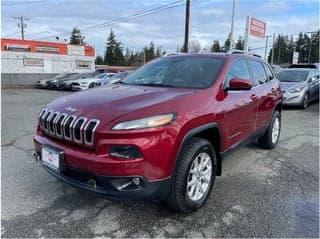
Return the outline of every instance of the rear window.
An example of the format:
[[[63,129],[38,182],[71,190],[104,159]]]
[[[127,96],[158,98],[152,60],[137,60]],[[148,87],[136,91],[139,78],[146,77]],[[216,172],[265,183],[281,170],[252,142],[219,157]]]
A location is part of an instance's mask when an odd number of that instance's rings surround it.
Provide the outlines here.
[[[133,72],[122,81],[127,84],[134,85],[154,86],[163,87],[186,88],[192,88],[201,89],[210,87],[218,76],[226,59],[216,57],[194,56],[190,56],[188,57],[184,56],[182,57],[164,57],[150,63]]]

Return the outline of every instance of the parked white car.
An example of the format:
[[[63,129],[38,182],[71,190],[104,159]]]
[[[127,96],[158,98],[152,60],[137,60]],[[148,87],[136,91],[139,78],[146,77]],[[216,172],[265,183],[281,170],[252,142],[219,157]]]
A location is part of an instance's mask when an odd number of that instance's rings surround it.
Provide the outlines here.
[[[95,87],[96,82],[100,80],[105,78],[109,78],[115,75],[115,73],[103,73],[94,77],[81,79],[72,83],[72,89],[75,91],[84,90]]]

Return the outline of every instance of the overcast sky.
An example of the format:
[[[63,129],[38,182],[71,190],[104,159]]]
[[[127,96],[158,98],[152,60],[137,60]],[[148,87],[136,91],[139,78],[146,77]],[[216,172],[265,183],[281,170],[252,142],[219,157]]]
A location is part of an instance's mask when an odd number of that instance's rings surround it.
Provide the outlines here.
[[[175,52],[177,47],[183,46],[185,11],[185,1],[168,0],[36,0],[2,0],[2,37],[15,38],[21,38],[17,25],[17,21],[13,16],[24,16],[28,17],[25,39],[56,41],[55,36],[69,40],[72,27],[79,27],[86,37],[86,42],[96,48],[96,54],[104,54],[106,40],[112,27],[117,38],[122,42],[124,47],[135,51],[140,49],[152,41],[168,52]],[[246,21],[246,16],[250,15],[267,23],[267,34],[292,34],[295,39],[299,32],[307,32],[319,29],[319,0],[306,0],[302,1],[292,0],[236,0],[234,34],[236,39],[240,36],[244,36]],[[219,40],[222,46],[230,31],[231,21],[232,0],[191,0],[190,29],[190,41],[195,40],[200,41],[202,48],[209,48],[214,39]],[[163,9],[146,16],[133,18],[124,22],[110,23],[116,19],[129,17],[150,9],[160,7],[165,5],[172,8]],[[265,39],[251,38],[249,46],[253,48],[265,46]],[[260,54],[264,55],[264,50],[256,50]],[[98,27],[91,27],[104,23],[109,23]],[[269,38],[269,44],[273,41]]]

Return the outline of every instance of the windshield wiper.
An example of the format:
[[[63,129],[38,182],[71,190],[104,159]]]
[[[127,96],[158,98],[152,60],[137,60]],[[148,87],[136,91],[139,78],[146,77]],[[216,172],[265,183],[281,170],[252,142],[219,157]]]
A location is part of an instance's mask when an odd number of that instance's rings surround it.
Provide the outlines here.
[[[175,86],[167,84],[152,83],[146,83],[142,84],[136,84],[138,85],[145,86],[160,87],[167,87],[174,88]]]

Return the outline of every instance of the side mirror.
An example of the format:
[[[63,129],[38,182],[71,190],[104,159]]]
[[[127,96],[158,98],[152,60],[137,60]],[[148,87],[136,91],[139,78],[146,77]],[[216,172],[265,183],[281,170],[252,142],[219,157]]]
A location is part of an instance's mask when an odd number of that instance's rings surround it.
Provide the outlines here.
[[[245,79],[237,78],[232,78],[229,83],[229,88],[228,86],[226,90],[230,91],[231,90],[237,91],[238,90],[250,90],[252,87],[253,86],[251,81]]]

